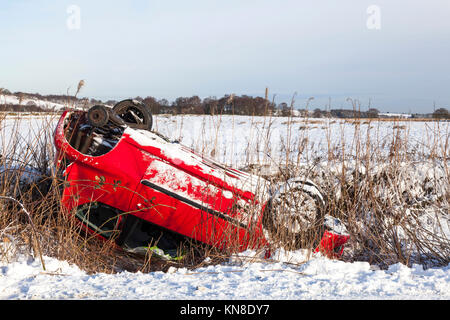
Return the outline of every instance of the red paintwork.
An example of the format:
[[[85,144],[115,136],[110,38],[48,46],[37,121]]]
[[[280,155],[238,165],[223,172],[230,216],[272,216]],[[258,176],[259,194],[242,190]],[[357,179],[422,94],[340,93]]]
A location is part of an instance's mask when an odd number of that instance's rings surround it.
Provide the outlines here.
[[[342,235],[338,234],[325,230],[324,234],[321,240],[319,245],[314,252],[320,252],[331,258],[336,258],[341,256],[343,252],[344,248],[344,244],[349,240],[350,235]]]
[[[116,146],[105,155],[93,156],[82,154],[68,143],[64,134],[64,121],[69,112],[65,112],[58,123],[55,134],[55,145],[58,151],[58,163],[63,156],[72,162],[65,171],[65,176],[70,185],[64,189],[62,203],[69,213],[76,207],[86,203],[99,200],[104,203],[181,234],[211,245],[219,247],[226,245],[238,245],[240,249],[246,249],[249,245],[259,247],[266,245],[266,241],[262,235],[261,218],[257,218],[255,226],[249,224],[232,205],[239,200],[249,203],[256,202],[254,193],[249,190],[242,190],[220,178],[220,174],[235,179],[245,179],[250,176],[242,171],[241,178],[237,176],[237,172],[221,168],[218,164],[208,163],[216,166],[207,172],[201,162],[195,165],[186,163],[183,159],[168,156],[160,148],[150,145],[143,145],[134,139],[132,134],[140,136],[138,130],[127,128]],[[208,214],[201,210],[142,184],[141,180],[147,180],[165,187],[172,192],[180,193],[189,199],[213,210],[225,213],[239,222],[244,224],[247,228],[236,226],[221,218]],[[193,153],[180,147],[179,153],[183,156],[198,156]],[[158,169],[165,168],[165,172],[159,172]],[[170,177],[169,173],[174,173],[176,177]],[[229,193],[230,197],[225,197],[223,193]],[[99,187],[100,179],[104,180]],[[147,201],[154,198],[151,204]],[[178,181],[177,177],[184,178]],[[146,134],[151,137],[151,133]]]
[[[71,212],[79,205],[99,200],[103,203],[178,233],[220,248],[231,246],[240,250],[267,246],[267,242],[263,235],[262,220],[262,213],[268,198],[257,198],[255,188],[247,181],[255,179],[265,180],[234,169],[228,169],[208,159],[203,158],[182,145],[166,142],[155,134],[148,131],[127,128],[114,148],[104,155],[98,156],[85,155],[73,148],[66,139],[64,133],[65,118],[70,114],[67,110],[60,118],[54,135],[58,165],[63,157],[71,161],[64,174],[69,185],[64,188],[62,203],[67,212]],[[209,209],[224,214],[219,217],[141,183],[145,180]],[[235,204],[242,205],[246,204],[259,206],[259,213],[254,217],[245,217]],[[332,251],[335,246],[326,233],[318,250]]]

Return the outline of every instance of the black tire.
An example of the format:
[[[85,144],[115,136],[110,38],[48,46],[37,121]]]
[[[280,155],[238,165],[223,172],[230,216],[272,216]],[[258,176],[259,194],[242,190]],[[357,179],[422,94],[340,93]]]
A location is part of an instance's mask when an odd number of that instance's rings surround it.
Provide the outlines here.
[[[133,128],[148,130],[151,130],[153,121],[151,112],[148,109],[145,104],[136,100],[131,99],[127,99],[120,102],[116,104],[113,108],[114,113],[123,120],[125,124]]]
[[[109,113],[107,107],[106,107],[102,105],[95,105],[89,109],[87,113],[87,117],[89,124],[90,124],[95,127],[102,127],[106,125],[108,123],[109,119]]]
[[[270,199],[263,213],[263,225],[266,237],[272,245],[279,246],[291,250],[296,250],[302,248],[312,248],[318,245],[323,233],[323,225],[325,209],[325,203],[324,198],[318,188],[310,181],[298,179],[291,179]]]

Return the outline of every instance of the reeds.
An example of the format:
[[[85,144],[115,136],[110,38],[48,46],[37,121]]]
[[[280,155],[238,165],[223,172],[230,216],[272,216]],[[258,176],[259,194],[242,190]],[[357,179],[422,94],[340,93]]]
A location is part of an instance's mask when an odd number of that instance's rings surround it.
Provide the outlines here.
[[[406,121],[402,119],[356,119],[344,120],[334,119],[282,118],[240,117],[235,136],[239,136],[238,129],[249,139],[241,143],[243,153],[238,164],[239,168],[263,176],[274,184],[283,184],[291,177],[300,177],[312,179],[319,185],[328,200],[325,212],[342,220],[351,234],[351,238],[342,258],[348,260],[363,260],[383,266],[398,262],[407,264],[420,263],[426,266],[448,264],[450,255],[450,227],[449,204],[450,192],[448,163],[449,155],[449,122],[440,121]],[[222,116],[221,124],[224,128],[214,127],[215,138],[202,136],[201,144],[216,150],[215,159],[225,163],[231,158],[223,156],[227,151],[227,136],[226,117]],[[317,130],[323,130],[321,141],[317,140]],[[189,133],[182,142],[190,141]],[[316,127],[320,120],[322,127]],[[264,127],[261,123],[270,124]],[[286,236],[279,234],[280,239]]]
[[[448,163],[450,150],[448,122],[423,122],[423,139],[419,140],[410,133],[416,122],[403,120],[353,119],[352,123],[333,119],[306,119],[229,116],[221,115],[196,117],[184,116],[156,116],[155,125],[162,133],[189,145],[199,153],[261,176],[273,185],[286,183],[288,179],[299,176],[313,180],[320,188],[327,200],[323,213],[340,218],[351,235],[350,240],[344,251],[343,259],[349,261],[366,261],[384,267],[397,262],[406,264],[419,263],[427,266],[448,264],[450,255],[449,222],[450,181]],[[26,118],[2,118],[0,136],[1,143],[0,226],[0,259],[13,259],[14,254],[26,252],[35,256],[52,256],[78,265],[89,272],[143,271],[164,270],[171,265],[149,255],[144,258],[118,251],[111,242],[101,242],[81,232],[78,225],[68,218],[60,205],[63,181],[53,165],[54,149],[52,136],[56,117],[45,116],[38,127],[29,126]],[[230,237],[230,245],[224,252],[194,243],[187,247],[187,258],[181,264],[192,267],[204,263],[205,257],[210,257],[212,262],[221,261],[239,250],[239,244]],[[247,209],[253,217],[262,213],[257,206]],[[323,130],[323,140],[318,141],[313,130]],[[189,141],[189,133],[193,130],[198,133],[195,140]],[[287,243],[286,235],[278,234],[279,243]],[[245,143],[229,145],[245,137]],[[284,245],[285,250],[295,250],[295,246]],[[21,204],[29,214],[24,216]],[[4,201],[7,196],[17,201]],[[384,124],[392,125],[388,131]],[[311,235],[314,239],[321,235]]]

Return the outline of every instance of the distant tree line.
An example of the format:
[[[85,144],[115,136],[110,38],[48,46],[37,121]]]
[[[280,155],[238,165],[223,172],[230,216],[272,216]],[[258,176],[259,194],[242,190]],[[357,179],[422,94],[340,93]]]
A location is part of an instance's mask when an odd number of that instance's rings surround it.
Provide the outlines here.
[[[165,99],[160,99],[150,96],[144,98],[140,97],[133,98],[144,103],[150,110],[154,114],[209,114],[262,115],[312,117],[317,118],[376,118],[381,117],[378,109],[374,108],[370,108],[366,111],[347,109],[340,109],[322,110],[318,108],[311,110],[298,110],[284,102],[277,104],[264,98],[245,95],[238,96],[234,95],[225,95],[221,98],[213,97],[207,97],[203,99],[196,95],[189,97],[178,97],[172,103]],[[79,98],[68,95],[43,95],[36,93],[11,92],[5,88],[0,88],[0,111],[14,111],[37,112],[46,110],[29,101],[26,105],[21,104],[17,105],[6,105],[2,104],[1,95],[14,95],[19,97],[19,101],[26,99],[35,99],[64,104],[77,105],[88,107],[97,104],[115,105],[119,101],[113,100],[104,101],[92,98]],[[412,117],[424,117],[442,119],[450,119],[450,115],[448,110],[444,108],[438,108],[433,113],[417,115],[419,114],[412,115]]]
[[[450,119],[450,114],[448,110],[444,108],[439,108],[434,111],[432,115],[434,117],[432,118],[441,119]]]
[[[333,109],[326,111],[316,108],[312,113],[311,117],[318,118],[326,117],[333,118],[378,118],[380,113],[378,109],[372,108],[366,111],[355,110],[345,109]]]
[[[186,97],[179,97],[171,103],[165,99],[157,99],[153,97],[145,97],[147,98],[137,97],[135,99],[142,102],[150,109],[153,114],[212,114],[210,115],[221,114],[250,115],[267,115],[273,113],[275,109],[275,104],[262,97],[255,97],[244,95],[240,96],[226,95],[221,98],[209,97],[202,99],[198,96]],[[110,100],[105,102],[107,105],[113,105],[119,101]],[[96,101],[91,101],[91,103]]]

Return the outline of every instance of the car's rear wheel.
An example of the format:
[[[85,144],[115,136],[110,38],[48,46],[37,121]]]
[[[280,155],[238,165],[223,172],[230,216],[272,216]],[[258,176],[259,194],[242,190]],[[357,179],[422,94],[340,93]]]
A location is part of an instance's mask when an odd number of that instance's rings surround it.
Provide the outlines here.
[[[312,248],[319,242],[323,232],[323,222],[325,202],[321,193],[317,187],[311,182],[307,180],[295,179],[291,179],[282,186],[267,204],[263,214],[263,225],[266,236],[271,244],[294,250],[302,248]]]
[[[153,120],[152,115],[144,103],[132,99],[128,99],[120,102],[116,104],[113,108],[114,113],[124,121],[129,127],[140,129],[151,130]]]
[[[95,105],[89,109],[87,113],[87,117],[89,124],[90,124],[95,127],[102,127],[106,125],[108,123],[109,119],[109,113],[106,107],[102,105]]]

